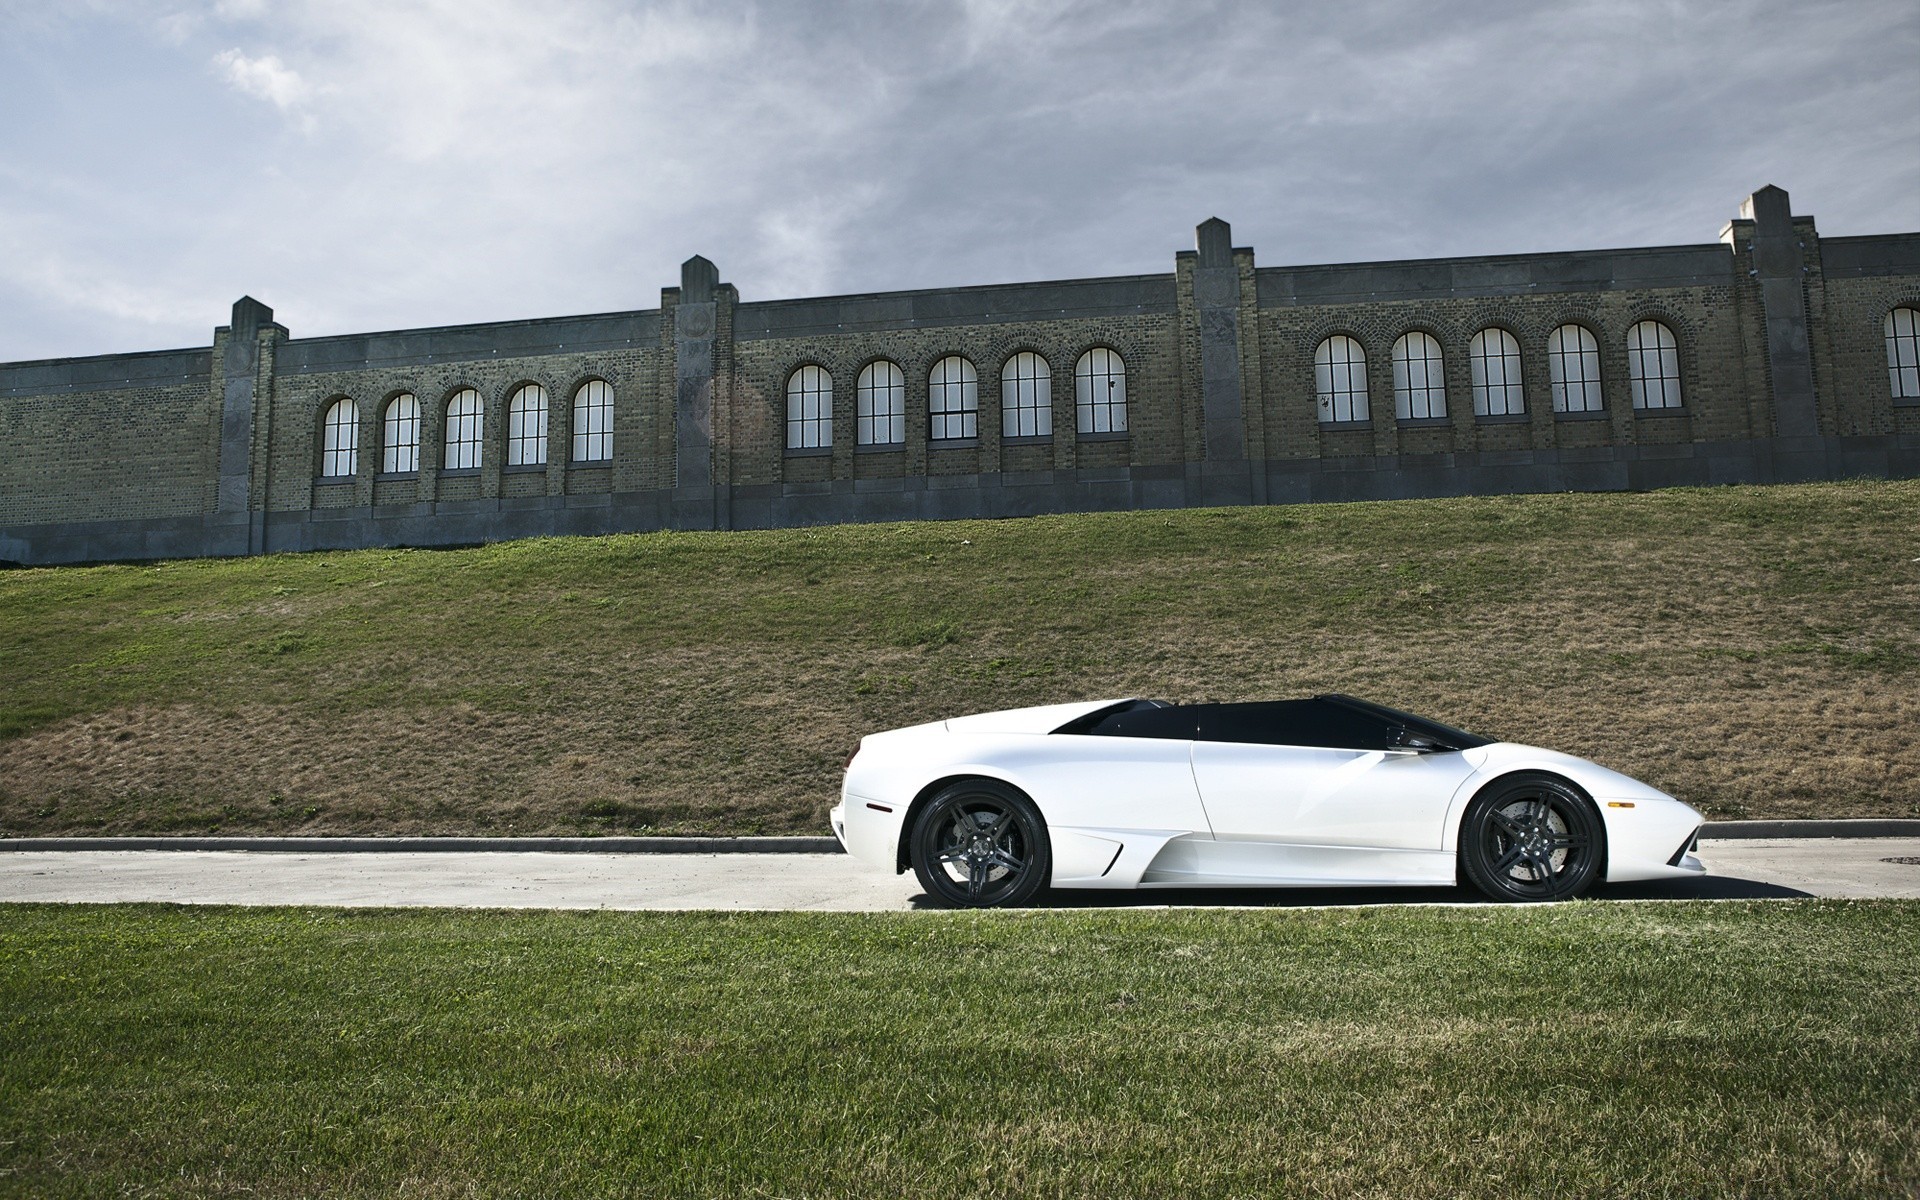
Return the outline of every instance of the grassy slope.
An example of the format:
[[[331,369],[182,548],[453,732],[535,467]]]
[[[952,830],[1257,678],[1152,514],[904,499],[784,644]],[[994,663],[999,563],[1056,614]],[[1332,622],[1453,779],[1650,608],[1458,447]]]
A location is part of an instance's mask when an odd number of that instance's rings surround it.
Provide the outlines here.
[[[1889,948],[1920,943],[1920,906],[1906,901],[1328,911],[793,915],[408,912],[9,906],[0,925],[0,1195],[452,1195],[1061,1196],[1076,1195],[1914,1195],[1920,1175],[1920,960]]]
[[[822,832],[842,763],[861,733],[967,711],[1113,694],[1232,700],[1347,690],[1492,734],[1581,753],[1651,781],[1722,817],[1920,814],[1920,481],[1071,516],[1028,520],[528,541],[461,551],[328,554],[0,573],[0,832]]]

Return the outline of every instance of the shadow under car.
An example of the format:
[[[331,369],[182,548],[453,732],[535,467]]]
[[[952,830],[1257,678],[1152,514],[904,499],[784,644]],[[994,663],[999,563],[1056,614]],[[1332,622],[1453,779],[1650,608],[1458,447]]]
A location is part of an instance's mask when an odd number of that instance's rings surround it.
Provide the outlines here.
[[[1048,889],[1039,893],[1030,909],[1059,909],[1182,907],[1349,907],[1428,904],[1481,905],[1496,903],[1472,887],[1299,887],[1161,888],[1134,890]],[[1598,885],[1584,896],[1588,901],[1784,899],[1809,897],[1810,893],[1762,881],[1706,874],[1695,878]],[[914,909],[937,909],[943,906],[923,893],[910,898]]]

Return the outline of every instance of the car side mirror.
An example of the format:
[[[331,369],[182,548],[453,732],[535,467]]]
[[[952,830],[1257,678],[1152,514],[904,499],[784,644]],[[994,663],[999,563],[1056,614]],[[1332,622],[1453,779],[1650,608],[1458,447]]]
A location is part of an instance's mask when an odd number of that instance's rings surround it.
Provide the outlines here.
[[[1435,752],[1446,748],[1434,740],[1423,735],[1412,732],[1403,726],[1395,726],[1389,732],[1387,741],[1389,752],[1422,754]]]

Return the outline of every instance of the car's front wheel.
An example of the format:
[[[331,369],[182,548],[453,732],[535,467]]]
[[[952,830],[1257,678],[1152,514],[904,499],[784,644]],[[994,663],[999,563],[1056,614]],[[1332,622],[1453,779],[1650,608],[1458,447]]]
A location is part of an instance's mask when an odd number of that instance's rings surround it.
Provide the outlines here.
[[[951,907],[1019,906],[1030,901],[1047,882],[1050,872],[1050,844],[1043,820],[1031,801],[1016,789],[994,780],[974,779],[952,783],[933,796],[919,814],[911,835],[911,860],[920,883],[934,900]]]
[[[1520,775],[1496,781],[1469,803],[1461,828],[1460,853],[1462,872],[1473,885],[1493,899],[1504,901],[1542,901],[1567,899],[1580,895],[1598,879],[1604,850],[1604,831],[1593,804],[1566,781],[1549,775]]]

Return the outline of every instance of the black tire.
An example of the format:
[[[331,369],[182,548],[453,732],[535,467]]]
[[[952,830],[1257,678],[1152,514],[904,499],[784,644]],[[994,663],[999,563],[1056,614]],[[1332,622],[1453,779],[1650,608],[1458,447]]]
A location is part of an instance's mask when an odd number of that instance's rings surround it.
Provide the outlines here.
[[[1605,852],[1604,827],[1590,800],[1569,782],[1550,775],[1526,774],[1497,780],[1475,797],[1466,810],[1460,834],[1460,865],[1465,878],[1494,901],[1531,902],[1569,899],[1580,895],[1599,879]]]
[[[990,779],[971,779],[949,785],[933,796],[919,813],[910,837],[910,855],[917,877],[927,894],[940,904],[950,907],[1006,907],[1027,904],[1049,881],[1051,865],[1050,844],[1042,817],[1029,799],[1013,787]]]

